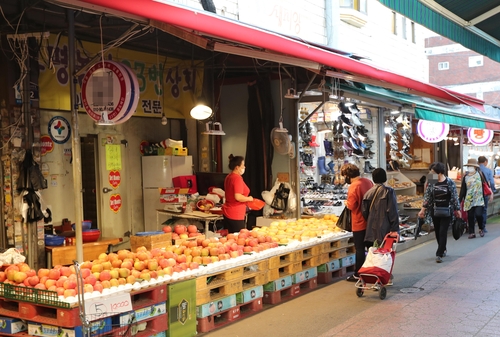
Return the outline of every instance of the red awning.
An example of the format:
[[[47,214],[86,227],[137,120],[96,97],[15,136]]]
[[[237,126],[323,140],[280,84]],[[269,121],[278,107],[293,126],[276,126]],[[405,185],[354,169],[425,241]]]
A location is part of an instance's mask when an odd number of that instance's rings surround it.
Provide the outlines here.
[[[323,65],[343,70],[353,74],[371,78],[378,81],[397,85],[408,89],[418,95],[439,98],[459,104],[466,104],[480,110],[484,111],[484,101],[434,85],[416,80],[368,65],[364,63],[306,43],[289,38],[280,34],[258,28],[203,11],[196,10],[156,0],[136,0],[128,1],[106,0],[80,0],[80,1],[136,15],[198,32],[232,42],[236,42],[264,49],[296,58],[316,62]]]

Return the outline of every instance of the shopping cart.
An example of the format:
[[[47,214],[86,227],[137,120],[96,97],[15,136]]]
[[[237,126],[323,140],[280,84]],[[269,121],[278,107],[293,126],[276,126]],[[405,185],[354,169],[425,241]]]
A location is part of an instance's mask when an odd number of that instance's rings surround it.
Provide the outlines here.
[[[134,323],[135,317],[131,315],[127,324],[119,324],[113,325],[109,317],[117,314],[104,311],[98,309],[95,310],[95,313],[87,313],[86,310],[84,294],[84,282],[81,271],[80,264],[76,261],[74,261],[75,270],[77,277],[77,294],[80,320],[82,324],[82,337],[112,336],[120,336],[129,337],[133,336],[132,323]]]
[[[380,299],[385,299],[387,292],[385,287],[389,282],[392,276],[392,271],[394,263],[396,250],[396,246],[399,240],[399,234],[391,238],[388,233],[385,237],[380,248],[370,247],[365,262],[359,270],[358,272],[359,278],[355,285],[356,287],[356,293],[358,297],[362,297],[365,290],[378,290]]]

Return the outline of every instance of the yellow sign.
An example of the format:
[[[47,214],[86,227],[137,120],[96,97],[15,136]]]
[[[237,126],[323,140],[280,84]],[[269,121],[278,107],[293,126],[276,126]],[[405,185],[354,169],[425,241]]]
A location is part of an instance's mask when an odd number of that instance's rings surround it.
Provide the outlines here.
[[[186,118],[201,93],[203,78],[203,62],[177,59],[163,55],[148,54],[115,47],[104,55],[105,60],[112,60],[124,63],[134,72],[138,79],[140,94],[139,102],[134,116],[147,117],[161,117],[163,112],[169,118]],[[68,71],[68,52],[67,37],[61,37],[57,43],[56,38],[51,36],[48,47],[40,52],[40,70],[39,83],[40,97],[39,102],[40,108],[56,110],[70,110],[70,77]],[[99,44],[84,41],[77,45],[76,58],[76,72],[87,65],[100,50]],[[79,111],[84,112],[81,97],[81,84],[86,72],[82,72],[77,78],[77,95]]]
[[[105,144],[106,160],[106,170],[110,171],[115,170],[120,170],[122,169],[121,162],[121,150],[120,145],[115,145],[107,144],[106,146]]]

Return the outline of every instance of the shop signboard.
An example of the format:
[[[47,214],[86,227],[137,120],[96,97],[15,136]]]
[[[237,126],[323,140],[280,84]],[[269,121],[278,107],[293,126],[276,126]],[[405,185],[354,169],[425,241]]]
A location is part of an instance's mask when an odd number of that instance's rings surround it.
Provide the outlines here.
[[[88,86],[85,94],[82,87],[85,76],[92,75],[101,76],[102,84],[106,82],[115,84],[112,95],[110,90],[108,97],[112,97],[111,101],[116,102],[111,111],[109,106],[105,108],[111,113],[133,114],[134,116],[160,118],[164,113],[167,118],[185,118],[184,112],[190,110],[196,104],[196,98],[201,95],[203,79],[203,60],[185,60],[169,57],[158,61],[158,54],[139,52],[117,47],[110,50],[103,55],[105,69],[111,72],[104,72],[102,60],[92,65],[92,69],[87,75],[84,71],[77,78],[77,91],[76,104],[80,112],[89,111],[84,108],[85,103],[95,119],[101,115],[96,106],[94,110],[88,100],[98,100]],[[43,88],[43,94],[39,100],[40,107],[44,109],[61,110],[71,110],[70,94],[67,88],[72,77],[69,73],[68,42],[67,37],[57,37],[55,33],[49,37],[47,47],[51,52],[51,68],[40,58],[40,71],[39,86]],[[76,46],[78,56],[76,64],[76,71],[80,70],[92,61],[92,56],[101,52],[101,44],[83,41]],[[122,98],[125,91],[121,90],[134,87],[134,94],[140,94],[139,98],[130,100],[128,105],[121,102],[115,96]],[[135,110],[129,103],[137,104]],[[122,114],[121,123],[126,120]],[[119,118],[115,118],[114,123],[118,122]],[[109,87],[104,89],[111,90],[113,88]],[[105,78],[106,74],[112,77]],[[84,95],[87,101],[84,103]],[[192,66],[197,63],[197,67]]]
[[[484,129],[470,128],[469,128],[467,132],[467,136],[469,140],[469,142],[476,146],[485,146],[491,142],[495,133],[491,130]]]
[[[417,127],[417,132],[420,137],[425,141],[429,143],[437,143],[445,139],[449,132],[449,124],[445,123],[429,121],[425,120],[419,120]]]

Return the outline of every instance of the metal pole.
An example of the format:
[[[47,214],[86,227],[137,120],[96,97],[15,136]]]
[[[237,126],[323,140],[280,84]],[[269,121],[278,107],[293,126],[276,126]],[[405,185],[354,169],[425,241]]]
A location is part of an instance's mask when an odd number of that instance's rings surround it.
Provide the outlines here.
[[[82,231],[83,209],[81,155],[81,147],[79,133],[78,107],[76,104],[76,82],[77,80],[75,76],[75,39],[74,16],[74,11],[70,9],[67,10],[68,28],[68,38],[69,60],[68,64],[69,74],[71,74],[70,89],[70,101],[72,113],[71,123],[72,129],[72,164],[74,193],[75,217],[76,256],[76,260],[81,263],[83,260]]]

